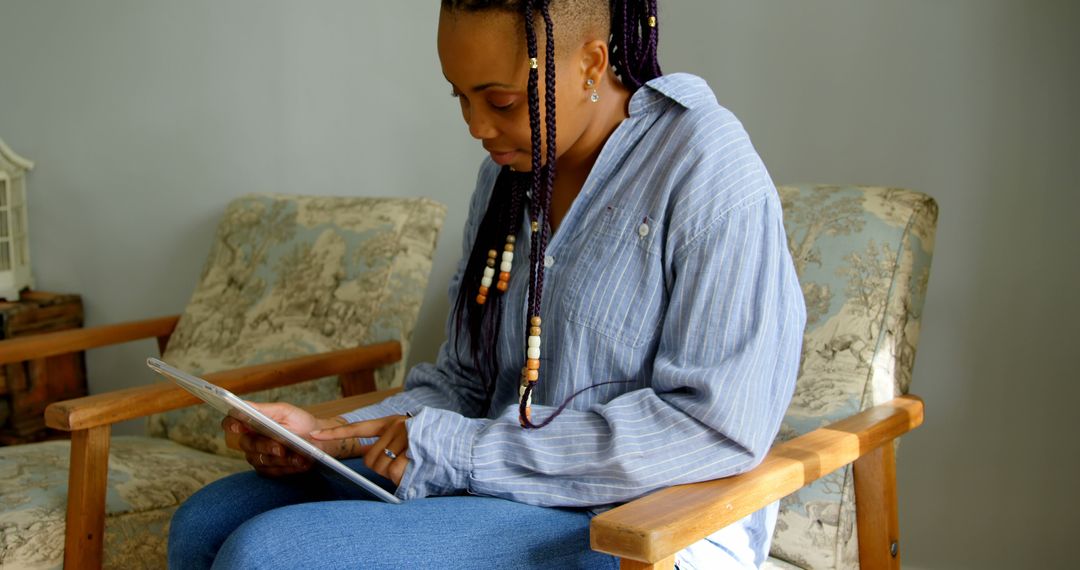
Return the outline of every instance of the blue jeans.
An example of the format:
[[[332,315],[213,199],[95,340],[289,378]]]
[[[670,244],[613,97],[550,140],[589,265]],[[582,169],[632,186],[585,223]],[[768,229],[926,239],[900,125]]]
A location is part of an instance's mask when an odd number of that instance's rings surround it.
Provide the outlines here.
[[[363,491],[333,475],[317,471],[278,479],[264,478],[248,471],[216,481],[191,496],[176,512],[171,523],[168,546],[169,567],[175,569],[202,568],[300,568],[307,570],[330,568],[442,568],[449,569],[500,568],[619,568],[616,558],[589,550],[589,514],[586,510],[537,507],[500,499],[465,495],[428,498],[392,505],[368,497]],[[365,468],[362,459],[347,460],[346,465],[392,491],[394,485]]]

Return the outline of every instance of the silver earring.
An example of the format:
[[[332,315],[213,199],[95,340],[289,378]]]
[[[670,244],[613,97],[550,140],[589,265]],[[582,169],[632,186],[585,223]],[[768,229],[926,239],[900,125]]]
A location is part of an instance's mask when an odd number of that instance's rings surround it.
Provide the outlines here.
[[[591,88],[592,92],[590,96],[590,100],[593,104],[599,101],[600,97],[597,90],[595,86],[595,81],[592,79],[587,79],[587,88]]]

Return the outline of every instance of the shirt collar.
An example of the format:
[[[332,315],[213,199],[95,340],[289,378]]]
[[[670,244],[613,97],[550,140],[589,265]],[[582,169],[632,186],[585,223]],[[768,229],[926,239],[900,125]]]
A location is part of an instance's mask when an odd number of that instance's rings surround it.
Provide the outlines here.
[[[715,102],[715,96],[705,81],[699,77],[685,73],[675,73],[654,78],[632,95],[629,105],[629,112],[631,116],[647,111],[656,104],[667,100],[671,100],[687,109],[692,109],[704,103]]]

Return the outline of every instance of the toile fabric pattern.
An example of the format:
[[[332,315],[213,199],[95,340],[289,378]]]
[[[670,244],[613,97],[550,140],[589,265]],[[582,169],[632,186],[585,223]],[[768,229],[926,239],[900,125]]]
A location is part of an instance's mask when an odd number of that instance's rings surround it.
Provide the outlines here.
[[[778,441],[784,441],[908,393],[934,244],[938,207],[932,198],[920,193],[895,188],[840,186],[782,186],[778,188],[784,209],[785,229],[807,307],[807,323],[796,390],[779,432]],[[808,570],[859,568],[852,471],[850,464],[783,499],[770,550],[773,557]]]
[[[388,340],[399,340],[406,355],[426,285],[437,240],[446,211],[445,206],[427,199],[320,197],[254,194],[235,199],[226,209],[202,277],[171,338],[163,359],[199,374]],[[190,494],[216,479],[248,468],[245,461],[226,451],[220,433],[220,414],[202,406],[154,416],[149,421],[152,437],[114,437],[111,441],[107,497],[104,566],[108,568],[164,568],[168,525],[174,511]],[[0,567],[39,569],[62,567],[70,444],[64,441],[0,448]],[[303,404],[335,399],[342,396],[336,378],[326,378],[249,396],[266,401],[281,399]],[[404,359],[375,373],[380,390],[402,383]]]
[[[415,320],[423,297],[436,242],[446,207],[428,199],[351,198],[269,195],[251,195],[233,201],[227,208],[201,279],[168,344],[163,360],[197,375],[389,340],[399,340],[404,358],[398,363],[376,371],[376,384],[381,390],[401,384]],[[207,406],[195,406],[150,417],[149,434],[214,453],[227,453],[216,419],[220,414]],[[337,379],[332,377],[247,395],[254,401],[289,401],[301,406],[342,397]]]
[[[214,455],[186,447],[162,438],[117,436],[111,439],[106,505],[105,554],[104,567],[109,568],[163,568],[168,524],[176,507],[193,492],[212,481],[247,468],[244,460]],[[0,458],[0,568],[53,569],[62,567],[70,447],[67,442],[56,441],[3,448]]]

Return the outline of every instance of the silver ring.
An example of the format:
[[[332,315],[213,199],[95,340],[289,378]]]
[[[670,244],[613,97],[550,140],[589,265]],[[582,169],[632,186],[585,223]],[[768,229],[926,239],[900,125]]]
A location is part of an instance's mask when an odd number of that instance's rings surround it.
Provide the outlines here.
[[[396,454],[388,448],[384,448],[383,453],[392,460],[396,460],[397,458],[397,454]]]

